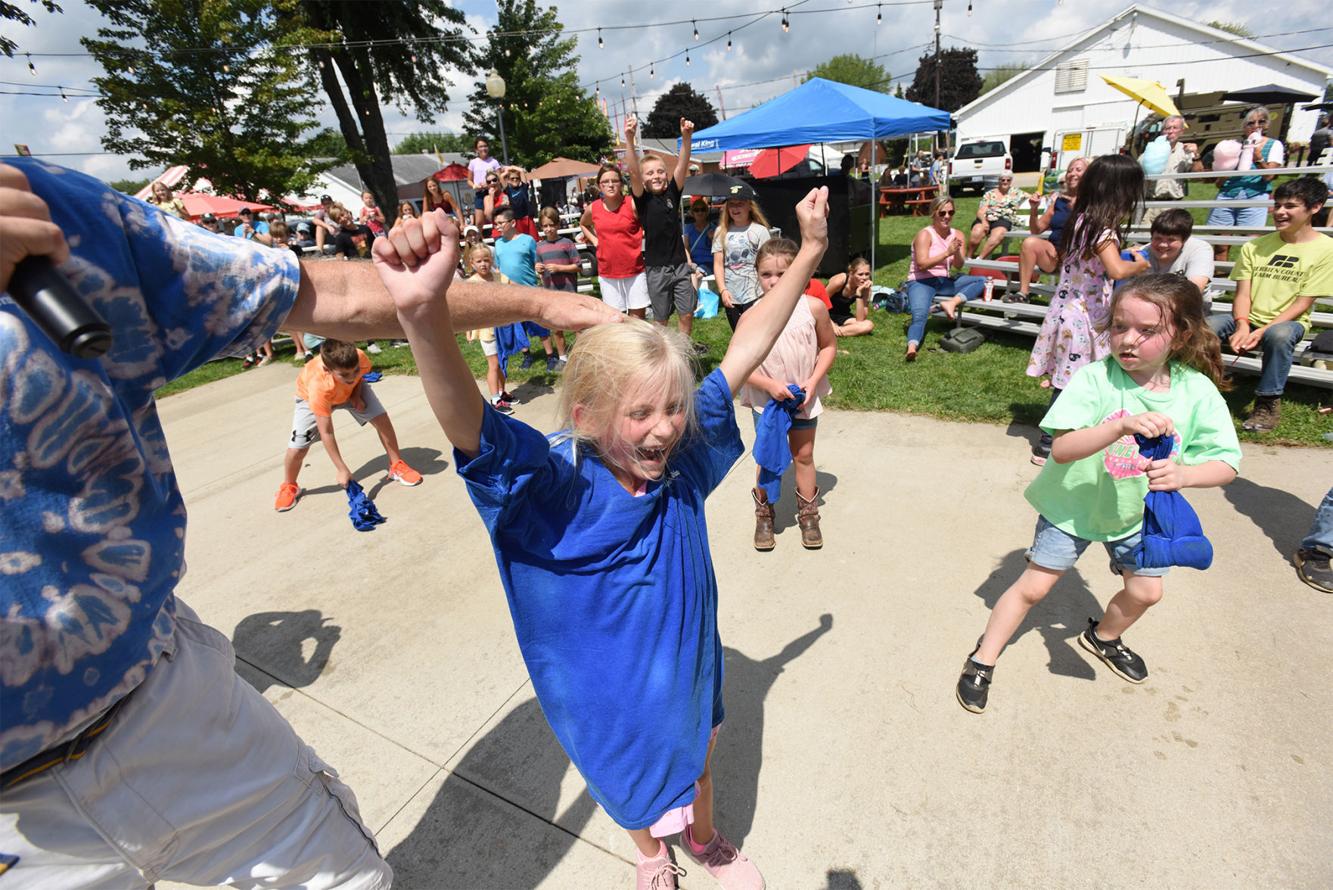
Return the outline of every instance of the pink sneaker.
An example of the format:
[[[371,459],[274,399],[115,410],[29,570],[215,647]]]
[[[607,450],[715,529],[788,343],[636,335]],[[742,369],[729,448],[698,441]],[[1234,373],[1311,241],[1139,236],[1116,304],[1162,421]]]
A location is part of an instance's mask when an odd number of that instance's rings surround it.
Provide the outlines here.
[[[683,876],[686,872],[672,862],[665,843],[660,843],[658,855],[647,859],[637,849],[636,890],[677,890],[677,876]]]
[[[757,867],[728,840],[715,830],[713,839],[702,851],[695,853],[691,826],[683,834],[683,848],[688,855],[714,877],[725,890],[765,890],[765,882]]]

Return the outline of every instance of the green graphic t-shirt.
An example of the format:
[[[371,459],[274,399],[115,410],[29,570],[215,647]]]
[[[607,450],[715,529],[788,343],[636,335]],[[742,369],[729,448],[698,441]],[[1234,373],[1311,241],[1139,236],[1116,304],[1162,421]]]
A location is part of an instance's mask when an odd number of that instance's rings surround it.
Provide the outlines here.
[[[1170,416],[1176,429],[1173,459],[1192,466],[1219,459],[1238,470],[1242,454],[1228,408],[1210,378],[1186,365],[1171,365],[1171,386],[1168,392],[1151,392],[1136,384],[1111,356],[1080,368],[1041,422],[1041,427],[1052,434],[1091,427],[1115,418],[1153,412]],[[1135,533],[1141,525],[1148,483],[1133,436],[1124,436],[1099,453],[1064,465],[1049,459],[1024,496],[1043,517],[1062,530],[1089,541],[1114,541]]]
[[[1301,243],[1286,243],[1275,231],[1244,244],[1230,276],[1235,281],[1249,279],[1251,283],[1251,307],[1249,317],[1252,326],[1267,325],[1299,296],[1323,297],[1333,295],[1333,239],[1321,233],[1313,240]],[[1297,320],[1309,330],[1310,325],[1310,309]]]

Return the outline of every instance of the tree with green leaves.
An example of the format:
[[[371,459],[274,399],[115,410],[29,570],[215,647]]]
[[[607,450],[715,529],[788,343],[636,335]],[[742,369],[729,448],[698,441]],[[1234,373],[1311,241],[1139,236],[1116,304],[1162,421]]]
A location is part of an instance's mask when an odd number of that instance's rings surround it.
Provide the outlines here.
[[[0,21],[6,20],[15,21],[22,26],[31,26],[36,22],[23,8],[14,3],[0,0]],[[17,48],[17,41],[0,33],[0,54],[12,58]],[[57,13],[62,11],[61,7],[53,0],[40,0],[41,6],[48,12]],[[33,4],[39,0],[31,0]]]
[[[981,94],[982,80],[977,70],[977,53],[975,49],[949,48],[941,50],[939,57],[939,91],[938,102],[936,96],[936,58],[933,52],[920,57],[913,82],[906,92],[906,99],[953,113],[976,98]]]
[[[886,70],[872,59],[853,54],[839,54],[820,64],[807,75],[806,80],[817,77],[879,92],[888,93],[890,76]]]
[[[109,182],[110,188],[125,194],[134,195],[149,184],[152,180],[144,178],[130,178],[126,179],[119,179]]]
[[[313,76],[328,98],[360,178],[376,198],[390,225],[397,216],[398,201],[389,143],[381,111],[381,97],[389,99],[399,109],[429,123],[448,106],[452,82],[445,73],[448,69],[471,75],[476,69],[476,56],[468,39],[471,30],[466,24],[464,13],[444,0],[380,0],[372,5],[338,0],[297,0],[300,14],[291,17],[283,43],[306,46]]]
[[[979,94],[983,94],[988,92],[1029,69],[1028,66],[1019,64],[1007,64],[998,66],[987,72],[983,78]]]
[[[498,114],[502,114],[510,162],[531,169],[559,155],[592,162],[607,154],[613,145],[609,124],[594,100],[577,82],[575,39],[563,36],[555,7],[541,8],[532,0],[498,0],[497,23],[479,57],[481,69],[494,69],[506,83],[505,96],[498,100],[490,98],[483,83],[472,95],[465,120],[471,137],[484,136],[490,140],[492,155],[502,155]]]
[[[680,119],[684,118],[693,121],[698,131],[718,124],[717,112],[705,96],[694,90],[690,84],[681,82],[673,85],[656,100],[641,135],[651,138],[673,139],[680,136]]]
[[[393,154],[397,155],[444,152],[459,154],[470,152],[473,148],[473,140],[464,135],[441,132],[419,132],[410,134],[399,141],[393,148]]]
[[[206,176],[220,192],[276,200],[287,194],[306,192],[327,165],[316,158],[311,141],[317,127],[300,67],[301,56],[274,46],[280,18],[292,14],[296,0],[87,0],[108,21],[95,36],[80,40],[104,70],[94,81],[102,96],[96,101],[106,115],[107,131],[101,143],[109,152],[132,156],[128,164],[134,169],[183,164]],[[145,35],[152,35],[149,49],[135,49]]]

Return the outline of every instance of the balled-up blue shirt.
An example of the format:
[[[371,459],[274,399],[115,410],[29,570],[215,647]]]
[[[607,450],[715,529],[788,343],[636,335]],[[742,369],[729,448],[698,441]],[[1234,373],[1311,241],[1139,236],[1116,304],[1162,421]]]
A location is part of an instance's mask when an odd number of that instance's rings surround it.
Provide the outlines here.
[[[716,625],[717,587],[707,539],[704,501],[743,452],[729,387],[720,370],[713,371],[694,394],[699,429],[676,447],[662,480],[637,497],[625,490],[596,455],[566,440],[553,444],[532,427],[488,409],[484,413],[479,455],[472,459],[455,452],[458,469],[490,534],[520,647],[542,709],[560,743],[588,784],[591,795],[619,825],[629,829],[648,827],[667,811],[693,801],[695,781],[703,771],[712,727],[721,722],[722,651]]]
[[[8,769],[70,736],[137,686],[162,653],[173,651],[174,589],[182,577],[186,515],[153,397],[155,389],[218,356],[249,353],[272,335],[295,301],[301,271],[292,253],[208,232],[75,172],[22,157],[3,160],[23,172],[69,240],[72,257],[59,268],[112,326],[115,345],[102,359],[80,360],[61,353],[8,296],[0,297],[0,642],[0,769]]]

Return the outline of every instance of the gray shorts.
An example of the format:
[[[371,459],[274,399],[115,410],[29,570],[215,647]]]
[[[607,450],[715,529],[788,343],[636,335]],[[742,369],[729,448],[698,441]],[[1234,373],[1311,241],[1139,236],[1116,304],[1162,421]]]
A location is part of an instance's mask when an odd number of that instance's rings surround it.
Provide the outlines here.
[[[299,449],[308,448],[319,439],[316,417],[305,400],[297,396],[288,447]],[[354,417],[360,426],[387,412],[369,384],[362,382],[361,389],[365,404],[364,410],[358,411],[346,402],[334,406],[334,410],[345,410]]]
[[[679,264],[672,266],[649,266],[645,268],[649,296],[654,318],[658,320],[666,320],[670,315],[673,308],[682,315],[692,315],[697,304],[697,291],[694,286],[688,264]]]
[[[1032,547],[1025,554],[1026,559],[1035,565],[1055,571],[1064,571],[1072,567],[1091,542],[1066,532],[1052,524],[1043,516],[1039,515]],[[1126,571],[1145,577],[1160,577],[1167,574],[1168,568],[1136,568],[1136,552],[1141,544],[1142,534],[1140,530],[1125,538],[1113,541],[1103,542],[1110,561],[1110,569],[1113,574],[1119,575]]]

